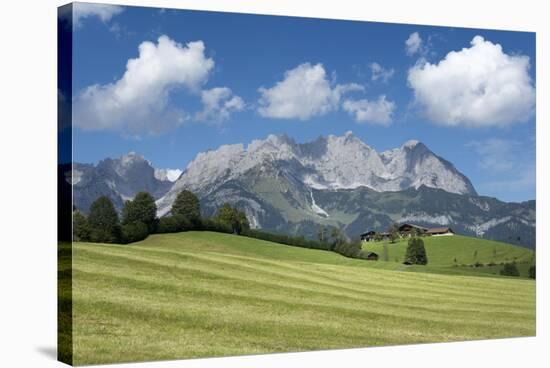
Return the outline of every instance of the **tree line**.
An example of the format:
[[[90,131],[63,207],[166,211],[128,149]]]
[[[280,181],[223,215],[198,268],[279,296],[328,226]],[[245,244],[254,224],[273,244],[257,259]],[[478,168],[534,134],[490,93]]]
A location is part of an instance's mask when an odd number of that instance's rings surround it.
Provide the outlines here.
[[[192,192],[185,190],[179,193],[173,205],[170,216],[157,218],[157,208],[154,198],[147,192],[138,192],[133,200],[127,200],[124,204],[120,218],[111,200],[106,196],[100,197],[91,204],[88,217],[76,209],[73,214],[73,240],[106,243],[128,244],[145,239],[149,234],[177,232],[193,230],[208,230],[239,234],[250,227],[245,214],[232,207],[227,203],[222,205],[215,216],[211,218],[201,218],[199,199]]]
[[[349,242],[340,229],[334,228],[329,235],[325,235],[319,240],[311,240],[304,237],[273,233],[251,228],[245,213],[227,203],[221,205],[214,216],[209,218],[201,216],[200,203],[196,195],[190,191],[184,190],[176,197],[171,210],[170,215],[158,218],[155,200],[148,192],[138,192],[133,200],[127,200],[124,204],[120,218],[111,200],[106,196],[100,197],[92,203],[87,216],[76,209],[73,214],[73,241],[124,244],[128,244],[145,239],[149,234],[162,233],[172,233],[195,230],[202,231],[212,231],[240,235],[287,245],[335,252],[350,258],[367,259],[367,253],[363,251],[360,242]]]

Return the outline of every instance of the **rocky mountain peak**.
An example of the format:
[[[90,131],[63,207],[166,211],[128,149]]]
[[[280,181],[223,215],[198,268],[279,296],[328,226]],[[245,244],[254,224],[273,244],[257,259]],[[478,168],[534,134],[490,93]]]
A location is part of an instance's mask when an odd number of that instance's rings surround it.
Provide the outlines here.
[[[169,209],[178,192],[184,188],[204,193],[209,192],[231,180],[239,180],[246,177],[246,173],[255,168],[270,167],[270,170],[256,170],[260,173],[284,172],[307,187],[317,189],[350,189],[365,187],[379,192],[404,190],[410,188],[418,188],[423,185],[457,194],[476,194],[471,182],[451,164],[433,153],[422,143],[416,140],[407,141],[401,147],[379,153],[349,131],[342,136],[330,135],[326,137],[321,136],[312,142],[298,143],[293,139],[285,135],[270,135],[265,138],[252,141],[246,147],[242,144],[224,145],[215,150],[199,153],[176,182],[165,198],[159,201],[159,208]]]
[[[404,149],[406,148],[411,149],[415,148],[420,145],[424,146],[422,143],[417,140],[407,140],[402,146],[403,150]]]

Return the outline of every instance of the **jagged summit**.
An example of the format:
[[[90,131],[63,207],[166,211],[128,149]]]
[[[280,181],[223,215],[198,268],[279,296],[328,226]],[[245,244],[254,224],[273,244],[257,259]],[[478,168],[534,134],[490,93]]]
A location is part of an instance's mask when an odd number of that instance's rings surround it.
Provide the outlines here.
[[[177,193],[185,188],[200,192],[212,190],[226,182],[239,179],[252,169],[274,167],[310,188],[319,189],[349,189],[365,187],[381,192],[403,190],[409,188],[417,188],[423,185],[459,194],[477,194],[469,180],[450,163],[434,154],[423,144],[416,140],[407,141],[401,147],[379,153],[349,131],[342,136],[328,135],[306,143],[299,143],[286,135],[270,135],[263,139],[254,140],[247,145],[242,144],[224,145],[215,150],[199,153],[176,182],[171,190],[158,202],[160,213],[167,213]]]
[[[422,143],[417,140],[408,140],[401,146],[404,148],[413,148]]]
[[[75,163],[65,175],[72,187],[75,207],[86,213],[92,202],[102,195],[108,196],[118,210],[139,191],[148,191],[157,201],[159,216],[168,214],[177,195],[184,189],[191,190],[198,196],[204,216],[213,216],[223,203],[229,203],[244,211],[252,227],[282,233],[294,233],[310,238],[315,238],[320,226],[335,226],[343,229],[348,236],[355,237],[367,228],[386,228],[395,222],[409,222],[432,226],[450,226],[460,233],[506,241],[511,231],[520,235],[524,244],[535,245],[535,203],[508,204],[489,197],[477,196],[469,180],[449,162],[433,153],[421,142],[414,140],[408,141],[393,149],[378,152],[349,131],[342,135],[321,136],[307,143],[299,143],[291,137],[283,135],[270,135],[265,138],[239,144],[224,145],[212,150],[201,152],[187,166],[185,171],[155,168],[149,161],[133,151],[116,158],[106,158],[96,165]]]

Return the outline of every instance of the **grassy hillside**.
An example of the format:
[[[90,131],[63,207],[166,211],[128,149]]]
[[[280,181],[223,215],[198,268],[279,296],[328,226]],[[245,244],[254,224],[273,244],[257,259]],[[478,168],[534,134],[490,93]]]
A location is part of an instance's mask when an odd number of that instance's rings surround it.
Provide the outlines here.
[[[478,238],[455,235],[456,236],[423,237],[428,258],[428,268],[424,271],[446,273],[475,273],[494,275],[498,275],[503,263],[516,261],[519,270],[522,277],[527,277],[528,269],[533,262],[534,252],[529,249],[505,243]],[[364,243],[363,249],[379,254],[381,261],[383,257],[385,244],[388,250],[388,261],[394,263],[403,261],[409,239],[401,239],[394,243],[389,243],[389,241]],[[477,263],[485,266],[472,269],[471,265]],[[492,262],[495,266],[486,266]],[[417,267],[413,270],[421,270],[421,267]]]
[[[228,355],[448,341],[535,335],[535,282],[524,279],[456,276],[388,270],[390,262],[372,262],[348,259],[331,252],[297,248],[226,234],[202,232],[191,232],[169,235],[154,235],[142,242],[127,246],[81,243],[74,244],[73,281],[74,363],[84,364]]]

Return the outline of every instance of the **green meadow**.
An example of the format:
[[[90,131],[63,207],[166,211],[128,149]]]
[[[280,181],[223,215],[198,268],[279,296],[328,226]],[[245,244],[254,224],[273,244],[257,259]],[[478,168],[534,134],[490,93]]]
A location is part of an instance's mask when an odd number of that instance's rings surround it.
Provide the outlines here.
[[[535,281],[522,277],[503,277],[485,267],[454,266],[454,257],[459,258],[459,263],[472,263],[476,248],[478,261],[487,263],[495,260],[495,272],[506,259],[527,262],[532,258],[532,251],[500,243],[461,237],[426,239],[429,266],[405,266],[393,259],[404,255],[405,243],[389,244],[389,262],[351,259],[332,252],[287,246],[235,235],[207,232],[186,232],[174,234],[152,235],[143,241],[129,245],[75,243],[73,249],[73,326],[74,364],[89,364],[298,351],[529,336],[535,335]],[[365,245],[365,249],[382,254],[382,243]]]
[[[479,275],[498,276],[502,267],[502,263],[516,262],[521,277],[527,277],[529,268],[534,262],[534,252],[530,249],[501,242],[465,236],[456,235],[452,236],[440,236],[422,237],[428,257],[428,266],[414,266],[410,271],[434,272],[448,274]],[[387,249],[387,262],[401,263],[403,261],[408,243],[408,239],[404,238],[392,243],[388,241],[372,242],[363,243],[363,250],[377,253],[382,261],[386,260],[384,247]]]

